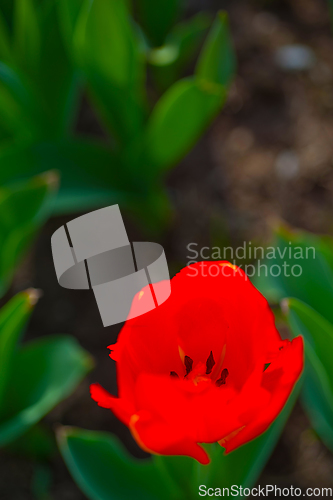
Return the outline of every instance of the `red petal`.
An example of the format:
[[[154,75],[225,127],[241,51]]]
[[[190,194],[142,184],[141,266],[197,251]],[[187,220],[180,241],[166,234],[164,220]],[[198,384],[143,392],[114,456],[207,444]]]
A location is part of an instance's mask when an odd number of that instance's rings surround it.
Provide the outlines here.
[[[98,403],[98,405],[104,408],[110,409],[115,415],[118,418],[127,425],[129,425],[130,418],[134,411],[134,408],[126,401],[120,398],[113,396],[108,392],[99,384],[91,384],[90,388],[90,392],[92,399]]]
[[[110,409],[129,426],[134,437],[143,448],[154,453],[187,455],[207,464],[208,456],[198,443],[220,441],[228,452],[254,438],[267,428],[282,409],[302,369],[302,341],[282,341],[275,327],[274,318],[265,299],[253,286],[242,271],[224,262],[205,262],[183,269],[171,282],[172,293],[169,299],[157,308],[144,315],[127,321],[119,336],[117,344],[110,347],[112,351],[111,356],[117,363],[119,398],[113,397],[98,385],[92,385],[92,397],[102,406]],[[219,378],[223,369],[229,370],[226,385],[217,388],[213,381]],[[211,352],[215,362],[209,379],[205,374],[206,361]],[[191,358],[193,381],[190,375],[185,379],[185,356]],[[222,271],[215,275],[209,272],[212,268]],[[176,372],[179,378],[170,377],[170,372]],[[265,363],[271,363],[267,370],[263,371]]]
[[[299,337],[288,343],[281,351],[279,355],[264,372],[263,377],[262,386],[265,390],[270,392],[271,397],[269,402],[263,411],[259,413],[256,419],[255,419],[236,435],[226,440],[224,445],[227,453],[253,439],[265,431],[278,415],[284,406],[289,396],[303,369],[303,339]]]
[[[210,460],[205,450],[194,441],[184,435],[182,431],[176,427],[172,427],[162,419],[158,419],[154,416],[150,416],[148,412],[143,412],[143,416],[139,413],[135,415],[130,424],[131,431],[138,444],[146,450],[152,453],[167,455],[183,455],[192,457],[204,465],[208,464]]]
[[[205,362],[212,351],[216,363],[215,370],[219,370],[225,353],[224,367],[229,370],[229,383],[235,384],[239,389],[253,370],[257,362],[264,354],[277,351],[281,340],[274,323],[274,318],[265,299],[255,288],[242,271],[232,269],[224,262],[205,262],[205,268],[201,269],[201,263],[185,268],[171,280],[171,295],[167,301],[147,314],[127,321],[119,336],[116,352],[111,355],[119,361],[117,368],[120,392],[123,385],[132,386],[139,372],[167,374],[174,370],[180,376],[185,374],[185,369],[180,358],[185,355],[190,356],[194,363]],[[210,270],[215,272],[224,269],[224,276],[221,271],[218,276],[210,276]],[[121,357],[126,350],[126,361]]]
[[[152,421],[162,421],[168,428],[172,434],[176,433],[193,442],[215,442],[243,425],[238,416],[243,409],[243,405],[238,403],[237,393],[232,389],[227,387],[219,388],[210,383],[202,391],[200,385],[196,386],[190,381],[155,375],[141,374],[138,379],[135,391],[135,397],[137,412],[148,411]],[[157,451],[154,446],[150,449]]]

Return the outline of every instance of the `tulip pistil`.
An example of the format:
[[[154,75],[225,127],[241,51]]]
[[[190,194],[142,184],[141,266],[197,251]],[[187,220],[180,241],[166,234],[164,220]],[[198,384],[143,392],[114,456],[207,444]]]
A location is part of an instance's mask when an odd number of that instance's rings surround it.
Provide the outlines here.
[[[212,351],[211,351],[205,365],[201,362],[197,364],[193,371],[193,360],[188,356],[184,354],[184,363],[186,372],[184,378],[190,379],[195,385],[199,385],[197,384],[202,381],[208,382],[207,381],[211,380],[210,377],[205,376],[211,374],[214,366],[215,362]],[[221,373],[220,378],[215,382],[218,388],[222,385],[226,384],[226,379],[229,374],[228,368],[224,368]],[[170,371],[170,376],[173,378],[179,378],[178,373],[174,371]],[[204,376],[204,369],[206,369]],[[191,375],[188,377],[189,373]]]

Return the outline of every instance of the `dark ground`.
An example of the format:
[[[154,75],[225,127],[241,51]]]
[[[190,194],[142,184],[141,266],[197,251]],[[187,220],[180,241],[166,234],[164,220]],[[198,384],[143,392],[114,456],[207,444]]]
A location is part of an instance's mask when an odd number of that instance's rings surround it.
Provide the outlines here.
[[[332,234],[333,184],[333,41],[326,3],[322,0],[252,1],[213,2],[196,0],[192,2],[192,10],[228,8],[239,61],[238,75],[225,108],[211,129],[182,163],[170,175],[167,182],[175,209],[175,217],[171,227],[160,241],[166,249],[168,261],[174,269],[186,264],[186,245],[190,242],[211,245],[227,242],[236,245],[244,241],[266,242],[269,238],[271,220],[279,217],[296,226],[312,231]],[[33,250],[16,276],[12,293],[33,285],[45,292],[33,316],[26,339],[53,333],[71,333],[95,357],[96,367],[74,394],[46,417],[45,422],[52,427],[57,423],[117,433],[128,448],[139,458],[145,455],[135,444],[128,431],[111,413],[98,407],[89,397],[89,383],[97,381],[112,393],[116,392],[114,363],[110,360],[106,346],[114,342],[121,326],[103,328],[93,296],[88,292],[65,290],[58,285],[53,266],[49,240],[54,230],[72,217],[53,219],[44,228]],[[259,484],[307,487],[333,486],[333,457],[316,437],[301,407],[297,404],[274,452],[259,480]],[[30,462],[0,452],[0,500],[31,500],[30,486],[33,470]],[[75,485],[60,458],[56,456],[51,464],[53,476],[51,490],[51,500],[80,500],[85,498]],[[282,70],[276,62],[276,49],[287,44],[300,44],[312,49],[314,58],[307,70]],[[145,236],[138,234],[132,222],[126,221],[130,239],[143,240]]]

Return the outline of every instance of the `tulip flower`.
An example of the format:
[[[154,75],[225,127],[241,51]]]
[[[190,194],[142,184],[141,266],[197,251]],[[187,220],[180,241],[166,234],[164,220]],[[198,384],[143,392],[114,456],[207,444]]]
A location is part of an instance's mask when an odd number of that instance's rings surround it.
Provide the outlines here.
[[[149,453],[168,455],[188,455],[203,464],[209,463],[209,457],[200,443],[219,443],[227,453],[255,438],[266,430],[282,410],[303,368],[303,341],[300,336],[292,341],[282,340],[275,326],[274,317],[266,300],[253,285],[241,269],[224,261],[199,263],[186,267],[171,280],[171,295],[167,301],[147,314],[128,320],[124,326],[115,345],[110,346],[110,357],[116,361],[118,388],[118,397],[112,396],[98,384],[91,385],[91,396],[101,407],[110,409],[130,430],[138,444]],[[144,293],[144,288],[134,299],[131,307],[135,308]],[[164,287],[163,282],[153,285]]]

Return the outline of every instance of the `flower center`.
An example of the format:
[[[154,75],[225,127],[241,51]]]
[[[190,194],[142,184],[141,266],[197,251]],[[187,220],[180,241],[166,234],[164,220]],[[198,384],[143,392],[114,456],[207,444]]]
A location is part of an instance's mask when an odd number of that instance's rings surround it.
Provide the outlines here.
[[[197,386],[199,382],[206,381],[213,381],[212,376],[212,372],[215,365],[215,362],[212,351],[211,352],[207,359],[205,364],[201,362],[197,363],[193,368],[193,360],[189,356],[185,355],[183,360],[185,371],[184,379],[191,380]],[[219,387],[222,385],[226,384],[226,380],[229,374],[228,368],[224,368],[221,372],[220,377],[215,380],[215,384]],[[170,376],[175,378],[179,378],[179,375],[175,371],[171,371]],[[216,377],[215,373],[214,380]]]

